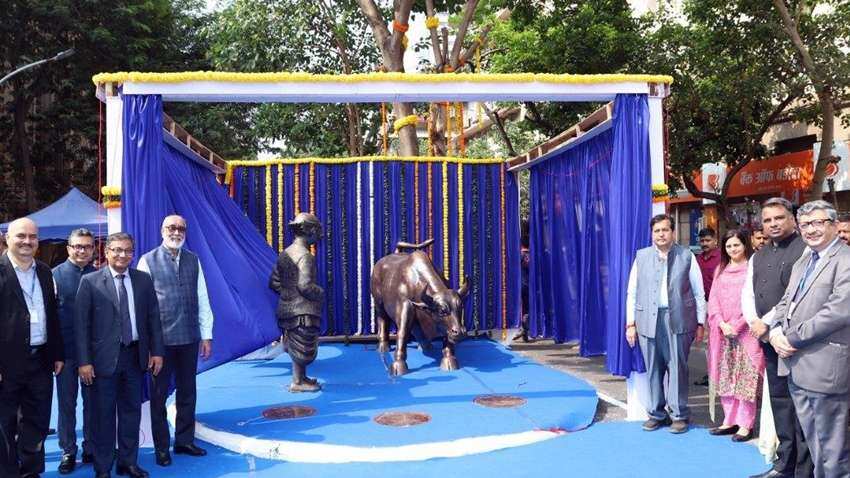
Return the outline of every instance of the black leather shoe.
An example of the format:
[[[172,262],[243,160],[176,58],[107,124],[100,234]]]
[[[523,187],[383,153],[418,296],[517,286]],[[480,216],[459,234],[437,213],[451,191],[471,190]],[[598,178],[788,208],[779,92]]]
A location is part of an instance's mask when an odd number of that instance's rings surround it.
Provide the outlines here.
[[[61,474],[68,474],[74,471],[76,464],[75,455],[63,454],[57,471]]]
[[[750,476],[749,478],[792,478],[794,473],[787,473],[779,471],[772,467],[771,469],[763,473]]]
[[[733,425],[733,426],[725,428],[718,427],[709,429],[709,433],[712,435],[717,436],[730,435],[734,434],[738,431],[739,427],[737,425]]]
[[[731,440],[734,442],[746,442],[752,439],[754,435],[754,434],[753,430],[750,430],[746,435],[736,434],[732,435]]]
[[[155,455],[156,464],[163,467],[172,465],[172,460],[170,454],[167,450],[162,451],[156,450]]]
[[[122,476],[126,475],[132,478],[149,478],[149,473],[137,465],[132,465],[124,467],[120,465],[116,467],[116,474]]]
[[[105,472],[103,473],[98,473],[96,474],[96,478],[111,478],[110,474],[109,472]]]
[[[208,453],[203,449],[194,444],[174,446],[174,454],[184,454],[192,456],[204,456]]]
[[[40,474],[36,473],[28,473],[30,474],[25,474],[21,475],[21,478],[40,478]]]
[[[84,453],[82,454],[82,458],[81,460],[83,464],[89,464],[94,462],[94,455],[92,454]]]

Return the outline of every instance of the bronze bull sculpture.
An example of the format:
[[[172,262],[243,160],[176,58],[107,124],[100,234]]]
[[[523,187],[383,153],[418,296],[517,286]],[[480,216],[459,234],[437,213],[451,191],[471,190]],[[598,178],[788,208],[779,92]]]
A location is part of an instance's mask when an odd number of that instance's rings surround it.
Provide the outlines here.
[[[397,342],[395,355],[391,368],[391,375],[402,375],[408,372],[406,343],[417,323],[426,337],[419,337],[420,345],[425,349],[430,348],[430,340],[436,336],[438,331],[445,331],[440,368],[444,370],[457,370],[458,364],[454,352],[455,344],[465,336],[466,332],[463,323],[463,302],[469,290],[468,280],[456,291],[447,287],[444,278],[437,273],[429,256],[421,250],[434,243],[432,238],[420,244],[398,243],[395,252],[380,259],[374,266],[371,277],[370,290],[375,302],[375,313],[378,320],[379,353],[389,352],[389,320],[394,321],[397,327]]]

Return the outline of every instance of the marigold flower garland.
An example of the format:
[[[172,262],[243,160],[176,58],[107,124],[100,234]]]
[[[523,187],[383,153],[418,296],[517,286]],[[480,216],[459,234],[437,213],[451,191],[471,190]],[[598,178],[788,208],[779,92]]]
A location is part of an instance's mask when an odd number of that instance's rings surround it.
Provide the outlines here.
[[[362,207],[363,209],[362,192],[362,163],[355,164],[356,170],[355,195],[356,218],[355,222],[356,232],[355,236],[357,256],[356,265],[356,276],[357,312],[357,334],[362,334],[363,310],[362,267],[363,234],[362,231]]]
[[[553,84],[591,84],[614,83],[655,83],[672,84],[673,80],[672,76],[643,74],[591,74],[587,75],[536,73],[517,73],[495,74],[490,73],[426,74],[395,72],[378,72],[335,75],[336,74],[315,74],[304,72],[263,72],[257,73],[206,71],[161,73],[149,72],[121,72],[96,74],[91,78],[94,84],[135,82],[140,83],[180,83],[202,81],[237,83],[360,83],[383,82],[434,83],[526,83],[535,82]]]
[[[654,203],[659,202],[664,202],[668,200],[670,194],[668,185],[664,183],[656,183],[651,186],[652,190],[652,197]]]
[[[419,163],[414,161],[413,168],[414,175],[413,184],[414,188],[413,192],[414,200],[413,216],[414,222],[414,242],[418,243],[420,242],[419,219],[420,214],[419,199]]]
[[[459,283],[463,281],[465,272],[464,268],[464,190],[463,179],[464,181],[464,165],[460,164],[457,164],[457,196],[458,244],[458,279]]]
[[[294,175],[294,189],[293,193],[294,201],[294,216],[301,212],[300,209],[300,165],[296,164],[293,171]]]
[[[448,280],[450,280],[449,234],[449,208],[448,185],[448,163],[443,161],[442,166],[442,213],[443,219],[442,223],[443,235],[443,261],[444,277]]]
[[[425,26],[429,29],[433,29],[439,27],[440,23],[440,21],[436,16],[432,16],[430,17],[426,17],[425,22]]]
[[[118,186],[102,186],[101,189],[102,200],[102,204],[105,209],[120,208],[121,206],[121,188]]]
[[[272,183],[271,166],[265,166],[265,222],[266,240],[270,247],[274,247],[273,234],[272,207]]]
[[[410,126],[415,126],[418,121],[418,115],[412,114],[399,119],[394,122],[393,127],[395,132],[398,133],[403,127]]]
[[[277,223],[278,247],[278,252],[283,251],[284,247],[284,183],[283,166],[278,164],[277,169],[277,211],[278,219]]]

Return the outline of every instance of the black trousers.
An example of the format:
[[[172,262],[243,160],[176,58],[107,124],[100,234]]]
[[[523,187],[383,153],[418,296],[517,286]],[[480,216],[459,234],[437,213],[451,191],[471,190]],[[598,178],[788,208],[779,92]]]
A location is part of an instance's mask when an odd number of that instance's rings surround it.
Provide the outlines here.
[[[31,354],[26,358],[24,370],[15,377],[3,376],[0,382],[0,444],[0,477],[16,477],[22,474],[43,473],[45,468],[45,460],[44,443],[49,426],[53,393],[53,378],[50,370],[45,369],[41,355],[47,351],[42,346],[40,350]],[[21,414],[20,423],[17,415],[20,408]]]
[[[115,372],[108,377],[97,374],[93,384],[96,407],[95,448],[95,472],[105,473],[110,471],[114,463],[116,440],[116,414],[117,416],[117,429],[118,463],[122,466],[131,466],[137,464],[140,425],[143,371],[140,367],[138,345],[121,348]]]
[[[156,377],[152,377],[151,418],[152,433],[156,450],[165,451],[169,449],[170,442],[166,408],[166,403],[173,377],[176,388],[176,417],[174,446],[187,446],[194,442],[195,424],[195,413],[197,397],[196,386],[196,377],[199,348],[199,341],[190,344],[165,347],[166,351],[162,370]]]
[[[776,432],[779,442],[777,450],[777,460],[773,463],[776,470],[791,474],[797,478],[809,478],[814,476],[814,469],[812,460],[795,408],[789,389],[787,377],[778,376],[778,355],[769,343],[761,343],[765,356],[770,403],[773,414]]]

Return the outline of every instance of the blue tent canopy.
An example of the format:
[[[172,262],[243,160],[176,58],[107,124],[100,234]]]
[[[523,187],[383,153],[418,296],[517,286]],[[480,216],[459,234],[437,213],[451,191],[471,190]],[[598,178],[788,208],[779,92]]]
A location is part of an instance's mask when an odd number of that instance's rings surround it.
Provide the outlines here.
[[[73,186],[70,191],[58,200],[46,207],[30,214],[25,217],[33,220],[39,227],[39,240],[66,240],[71,231],[78,228],[87,228],[97,237],[105,237],[107,233],[107,217],[106,212],[102,205],[87,196]],[[7,231],[9,223],[2,223],[0,227],[4,233]]]

